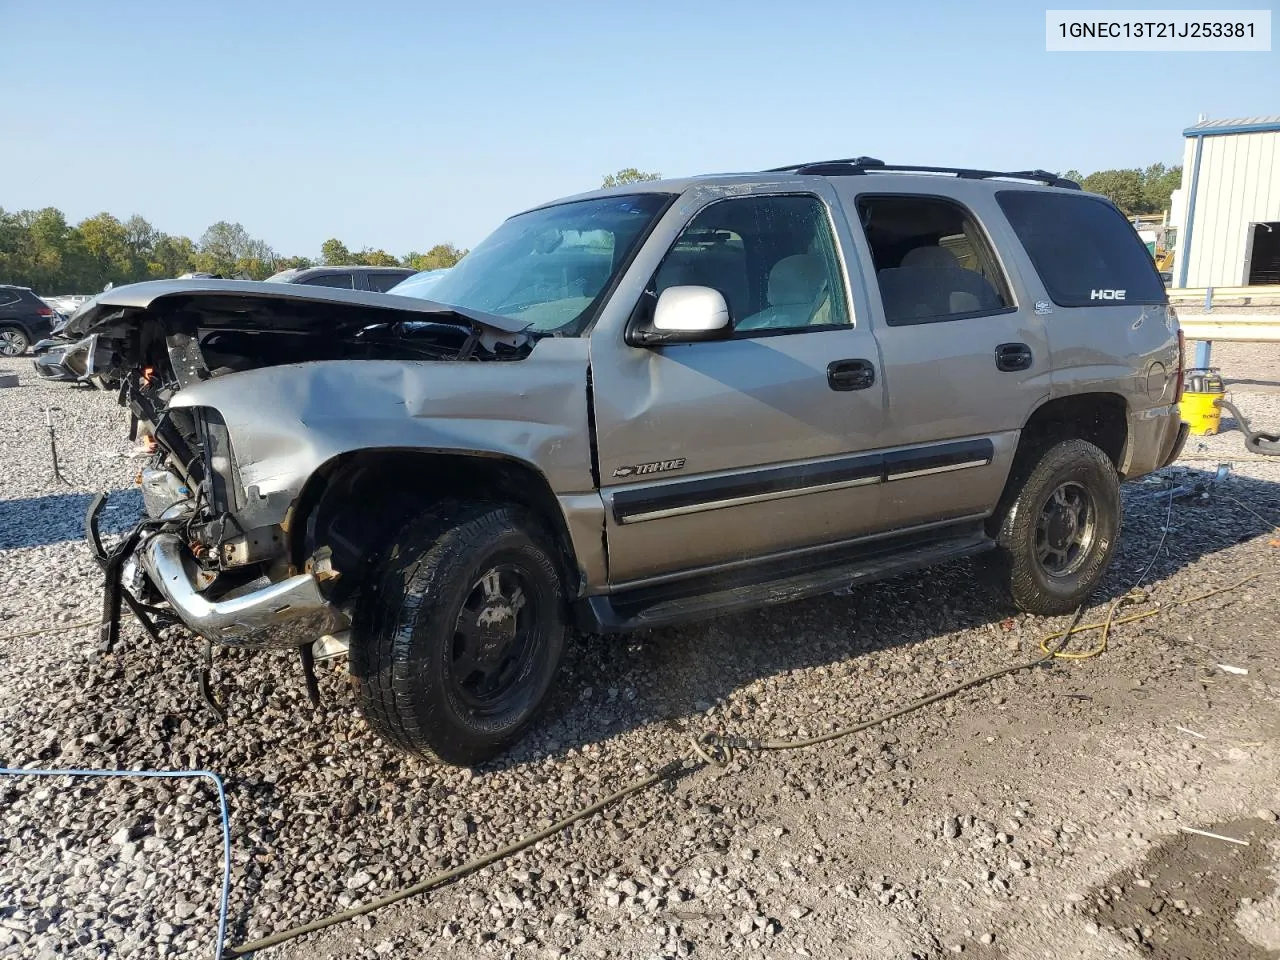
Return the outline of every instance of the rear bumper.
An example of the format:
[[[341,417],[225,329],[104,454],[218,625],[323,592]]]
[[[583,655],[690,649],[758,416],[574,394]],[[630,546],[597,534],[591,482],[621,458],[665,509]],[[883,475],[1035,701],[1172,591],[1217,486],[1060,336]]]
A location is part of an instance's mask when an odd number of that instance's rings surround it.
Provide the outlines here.
[[[1126,480],[1139,477],[1165,466],[1177,457],[1186,439],[1186,425],[1182,423],[1177,406],[1171,405],[1130,413],[1128,417],[1128,441],[1120,473]]]
[[[1185,422],[1181,422],[1172,448],[1165,458],[1161,466],[1167,466],[1179,458],[1182,452],[1189,435],[1190,425]]]
[[[223,644],[241,646],[293,647],[312,642],[322,635],[336,633],[350,626],[346,616],[324,598],[315,577],[310,574],[299,574],[274,583],[268,583],[226,599],[211,601],[199,591],[186,562],[186,547],[175,534],[159,533],[147,540],[138,553],[140,564],[152,583],[187,627],[209,640]]]

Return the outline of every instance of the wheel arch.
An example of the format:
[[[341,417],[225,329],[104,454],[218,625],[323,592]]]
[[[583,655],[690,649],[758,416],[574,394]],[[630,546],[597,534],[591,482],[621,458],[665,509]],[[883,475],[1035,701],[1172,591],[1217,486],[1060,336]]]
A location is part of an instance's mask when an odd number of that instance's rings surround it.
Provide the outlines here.
[[[333,565],[341,574],[334,589],[334,600],[342,601],[353,594],[368,576],[370,564],[396,526],[434,502],[447,498],[513,503],[526,508],[542,522],[554,542],[570,598],[579,592],[583,579],[565,512],[545,475],[528,461],[479,451],[439,451],[408,448],[375,448],[337,454],[313,471],[289,511],[286,523],[290,562],[302,570],[317,549],[327,545],[333,552]]]
[[[1032,411],[1020,434],[1015,461],[1040,452],[1047,446],[1062,440],[1079,439],[1093,443],[1104,451],[1119,472],[1125,462],[1129,440],[1128,431],[1128,403],[1122,395],[1107,390],[1072,394],[1045,400]]]
[[[992,535],[998,530],[1021,485],[1045,451],[1055,444],[1064,440],[1079,439],[1092,443],[1102,450],[1122,478],[1129,447],[1128,406],[1124,397],[1114,392],[1096,391],[1046,399],[1033,410],[1020,432],[1011,468],[996,509],[985,524]]]

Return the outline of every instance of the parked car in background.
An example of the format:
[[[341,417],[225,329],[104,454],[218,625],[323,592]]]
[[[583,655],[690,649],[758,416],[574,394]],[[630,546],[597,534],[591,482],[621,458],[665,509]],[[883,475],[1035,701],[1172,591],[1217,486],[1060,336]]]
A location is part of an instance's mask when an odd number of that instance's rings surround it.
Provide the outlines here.
[[[36,295],[30,288],[4,284],[0,284],[0,356],[22,356],[32,344],[49,336],[57,315],[53,307]]]
[[[412,274],[396,285],[386,291],[396,295],[430,299],[430,290],[442,279],[446,276],[451,268],[438,268]]]
[[[294,268],[274,274],[264,282],[283,283],[385,292],[415,273],[411,268],[354,266],[327,266],[302,269]]]
[[[58,313],[65,317],[69,317],[87,300],[91,299],[91,295],[68,295],[45,296],[42,299]]]

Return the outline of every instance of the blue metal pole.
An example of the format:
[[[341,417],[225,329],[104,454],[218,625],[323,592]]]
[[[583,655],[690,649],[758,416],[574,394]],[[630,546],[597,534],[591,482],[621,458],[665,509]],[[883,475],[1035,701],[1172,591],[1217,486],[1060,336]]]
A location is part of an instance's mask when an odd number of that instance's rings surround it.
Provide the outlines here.
[[[1203,340],[1197,341],[1195,352],[1194,367],[1198,369],[1206,369],[1210,367],[1211,361],[1212,341]]]

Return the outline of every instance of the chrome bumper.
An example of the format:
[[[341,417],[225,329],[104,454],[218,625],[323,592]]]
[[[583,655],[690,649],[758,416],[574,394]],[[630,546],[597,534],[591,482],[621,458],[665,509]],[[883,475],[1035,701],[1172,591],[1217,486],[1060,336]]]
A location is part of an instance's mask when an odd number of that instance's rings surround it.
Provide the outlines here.
[[[148,539],[139,551],[141,565],[151,581],[181,619],[190,629],[212,641],[228,645],[290,647],[312,642],[318,637],[346,629],[349,624],[346,616],[323,597],[312,574],[300,574],[240,595],[218,601],[210,601],[199,592],[184,562],[186,548],[176,534],[160,533]]]

